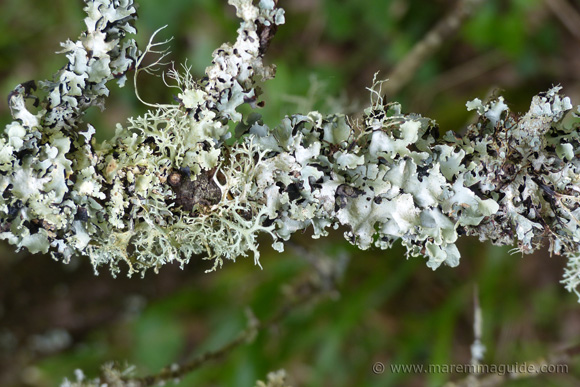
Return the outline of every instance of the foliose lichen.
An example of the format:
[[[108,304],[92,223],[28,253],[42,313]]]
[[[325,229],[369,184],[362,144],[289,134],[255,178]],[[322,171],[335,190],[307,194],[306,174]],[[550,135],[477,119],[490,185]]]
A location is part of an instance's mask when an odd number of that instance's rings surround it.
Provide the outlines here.
[[[564,126],[563,116],[573,108],[568,97],[560,95],[560,86],[534,97],[528,113],[515,115],[501,97],[485,103],[477,99],[466,104],[480,116],[463,137],[452,131],[442,135],[435,121],[417,114],[404,114],[399,103],[383,101],[377,80],[371,90],[371,104],[357,121],[341,114],[323,115],[316,112],[287,116],[273,129],[265,125],[256,112],[244,117],[237,109],[241,104],[260,105],[258,82],[274,77],[274,67],[264,65],[262,58],[278,26],[284,22],[284,12],[271,0],[230,0],[241,20],[236,42],[218,47],[204,79],[194,80],[187,68],[168,71],[178,90],[176,104],[157,104],[145,115],[129,119],[125,126],[118,125],[114,138],[99,145],[93,139],[94,127],[82,124],[83,113],[89,106],[100,105],[108,92],[105,83],[113,78],[122,81],[143,55],[132,40],[124,40],[125,34],[135,32],[130,23],[136,16],[132,1],[87,0],[87,30],[76,43],[63,44],[69,62],[52,81],[42,84],[48,95],[37,113],[28,112],[24,100],[34,92],[29,85],[19,85],[9,99],[14,119],[0,140],[0,238],[32,252],[51,252],[54,257],[67,261],[72,255],[88,255],[96,268],[107,264],[115,275],[122,261],[129,265],[128,275],[176,261],[184,264],[199,253],[214,261],[212,269],[251,252],[259,265],[258,234],[270,234],[274,248],[280,251],[293,233],[311,228],[313,238],[325,237],[331,229],[346,228],[345,238],[360,248],[388,248],[400,240],[410,256],[426,256],[429,268],[459,265],[460,255],[456,242],[460,235],[473,235],[496,244],[517,246],[517,250],[528,254],[547,242],[552,253],[569,255],[570,264],[564,280],[568,289],[575,290],[580,281],[579,244],[580,191],[579,126]]]

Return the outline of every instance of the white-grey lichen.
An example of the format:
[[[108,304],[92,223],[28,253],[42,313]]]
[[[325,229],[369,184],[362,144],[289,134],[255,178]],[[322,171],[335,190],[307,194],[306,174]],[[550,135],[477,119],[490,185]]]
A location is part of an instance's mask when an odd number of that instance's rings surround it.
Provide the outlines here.
[[[314,239],[327,235],[330,229],[346,228],[345,238],[360,248],[388,248],[400,240],[410,256],[426,256],[428,267],[457,266],[461,257],[455,243],[460,235],[474,235],[500,245],[516,245],[519,252],[530,253],[547,241],[551,252],[571,257],[565,285],[572,291],[580,284],[578,257],[580,246],[579,126],[565,127],[561,119],[573,107],[557,86],[534,98],[526,115],[514,115],[501,97],[485,103],[477,99],[467,103],[468,110],[475,110],[480,118],[463,137],[450,131],[441,137],[436,122],[416,114],[403,114],[400,104],[383,102],[378,81],[371,87],[371,104],[357,121],[340,114],[326,115],[315,112],[287,116],[274,128],[267,127],[255,112],[245,118],[237,109],[241,104],[260,105],[258,82],[274,76],[274,67],[263,65],[262,58],[285,13],[272,1],[230,0],[242,20],[236,42],[217,48],[204,79],[195,80],[186,68],[167,73],[176,88],[178,104],[154,104],[149,112],[118,126],[114,138],[99,145],[93,141],[94,127],[81,125],[82,114],[88,106],[99,105],[108,92],[104,83],[114,78],[122,79],[143,57],[132,41],[121,40],[126,33],[135,32],[128,22],[135,17],[132,1],[87,1],[87,31],[78,42],[64,44],[69,62],[53,82],[43,83],[48,93],[40,111],[32,114],[25,106],[25,98],[33,94],[30,85],[20,85],[9,98],[14,119],[0,140],[0,237],[33,252],[52,252],[53,256],[67,261],[73,254],[89,256],[95,267],[108,264],[115,275],[122,261],[129,265],[129,275],[176,261],[185,264],[197,253],[215,261],[212,269],[251,252],[259,265],[258,234],[268,233],[279,251],[294,232],[312,228]],[[234,133],[229,129],[232,122],[237,124]]]
[[[286,381],[287,375],[285,370],[281,369],[276,371],[270,372],[267,374],[267,378],[265,382],[263,381],[257,381],[255,387],[290,387]]]
[[[131,378],[135,372],[136,366],[126,364],[122,367],[117,364],[111,362],[103,365],[99,376],[94,378],[88,378],[81,369],[75,369],[74,374],[74,379],[72,380],[65,378],[59,387],[139,387],[144,385],[138,381]]]

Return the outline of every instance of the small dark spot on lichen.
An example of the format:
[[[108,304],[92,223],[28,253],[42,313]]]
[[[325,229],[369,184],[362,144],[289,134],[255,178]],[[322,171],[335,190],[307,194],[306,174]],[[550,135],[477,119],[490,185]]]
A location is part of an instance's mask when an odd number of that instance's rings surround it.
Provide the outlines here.
[[[287,186],[285,190],[288,194],[289,199],[291,200],[295,200],[301,197],[300,188],[299,184],[294,183],[292,183]]]
[[[346,207],[349,198],[356,198],[361,194],[365,192],[361,190],[346,184],[342,184],[337,187],[335,194],[335,211]]]
[[[83,222],[87,221],[89,218],[87,209],[84,207],[78,207],[75,216],[75,220],[79,220]]]

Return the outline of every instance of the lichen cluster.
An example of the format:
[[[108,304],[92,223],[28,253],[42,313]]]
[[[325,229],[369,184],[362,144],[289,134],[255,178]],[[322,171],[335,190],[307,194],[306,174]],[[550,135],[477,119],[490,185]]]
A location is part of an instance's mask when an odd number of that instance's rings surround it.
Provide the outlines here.
[[[516,245],[524,254],[536,250],[544,240],[549,241],[551,252],[568,254],[578,251],[579,179],[580,166],[574,152],[578,153],[578,128],[564,128],[561,124],[564,113],[572,108],[568,97],[560,98],[557,87],[534,99],[528,113],[521,117],[511,114],[501,98],[484,105],[477,100],[467,104],[470,109],[476,108],[480,118],[464,137],[449,131],[441,139],[435,121],[412,114],[402,114],[400,105],[393,103],[385,105],[379,96],[365,112],[363,121],[351,125],[343,115],[323,117],[316,113],[288,118],[277,128],[272,131],[255,124],[250,130],[270,156],[261,164],[268,175],[264,190],[267,194],[270,217],[277,226],[275,234],[287,240],[293,232],[313,226],[314,237],[325,236],[327,226],[349,228],[344,237],[364,250],[372,245],[385,249],[400,240],[411,256],[426,255],[428,266],[434,269],[444,263],[455,267],[459,262],[460,255],[455,243],[459,235],[475,235],[501,245]]]
[[[76,42],[68,41],[62,45],[69,63],[55,75],[54,80],[40,83],[48,95],[35,115],[27,109],[26,100],[33,99],[36,107],[39,101],[34,95],[36,85],[32,82],[20,85],[9,95],[9,103],[14,121],[8,124],[0,141],[0,237],[21,248],[25,247],[32,253],[47,252],[51,245],[56,255],[62,256],[66,261],[74,253],[85,251],[89,245],[95,245],[94,236],[108,229],[108,215],[98,212],[107,197],[106,190],[96,168],[98,161],[90,141],[95,131],[90,125],[83,130],[81,126],[83,113],[91,106],[103,107],[104,98],[109,94],[106,83],[116,78],[121,86],[125,80],[125,73],[132,68],[138,53],[134,40],[125,40],[126,35],[136,32],[131,22],[137,16],[132,0],[97,0],[87,1],[85,22],[87,29]]]
[[[176,104],[155,104],[146,115],[129,119],[125,126],[119,125],[113,139],[97,145],[92,139],[95,129],[81,124],[82,114],[89,106],[98,105],[108,92],[104,84],[115,77],[122,82],[126,72],[139,64],[143,54],[123,35],[134,31],[129,23],[136,15],[131,1],[87,1],[87,31],[78,42],[64,44],[69,63],[52,82],[42,83],[48,95],[37,114],[29,113],[24,103],[33,90],[21,84],[9,99],[15,121],[8,125],[0,142],[0,237],[33,252],[50,252],[66,261],[74,254],[89,256],[96,268],[107,264],[116,275],[121,261],[129,265],[129,275],[176,261],[186,263],[197,253],[215,261],[212,269],[251,252],[259,265],[258,234],[268,233],[279,252],[293,233],[311,228],[314,239],[327,235],[330,229],[346,228],[345,238],[362,249],[374,246],[385,250],[400,240],[411,256],[426,256],[429,268],[459,264],[460,254],[455,243],[460,235],[474,235],[500,245],[516,245],[519,252],[530,253],[547,241],[551,252],[570,256],[570,266],[564,278],[570,291],[579,284],[580,218],[579,126],[564,127],[563,116],[573,108],[568,98],[559,95],[559,86],[535,97],[526,115],[512,114],[501,97],[484,104],[477,99],[466,104],[480,116],[463,137],[450,131],[441,136],[436,122],[416,114],[404,114],[399,103],[385,103],[380,92],[381,82],[373,82],[370,105],[356,121],[342,114],[325,115],[315,112],[286,116],[278,126],[269,129],[255,112],[245,117],[236,109],[244,103],[260,107],[258,82],[274,77],[274,67],[263,65],[262,58],[278,26],[284,22],[284,12],[272,1],[230,0],[242,20],[236,42],[217,49],[203,79],[195,81],[186,68],[167,72],[177,89]]]
[[[102,96],[109,94],[104,83],[114,78],[124,81],[125,73],[139,63],[142,57],[133,40],[121,43],[120,39],[135,30],[129,23],[136,17],[132,1],[89,0],[85,9],[87,30],[76,43],[68,42],[63,45],[69,64],[55,76],[56,81],[42,83],[48,95],[38,114],[29,113],[24,102],[33,92],[21,84],[10,97],[10,105],[15,121],[7,127],[0,144],[0,162],[2,198],[0,202],[1,237],[34,253],[51,251],[54,257],[68,261],[73,254],[88,255],[95,267],[108,263],[114,275],[120,270],[119,262],[127,262],[130,274],[177,260],[183,264],[196,254],[205,254],[217,264],[224,258],[233,259],[252,250],[258,263],[257,234],[271,231],[274,227],[262,225],[265,208],[249,199],[256,196],[258,188],[253,184],[262,153],[250,140],[231,148],[224,145],[230,136],[228,122],[237,122],[243,117],[235,108],[244,103],[256,104],[257,92],[254,78],[267,79],[273,76],[273,68],[262,64],[263,53],[278,25],[284,22],[284,11],[275,8],[273,1],[262,0],[257,8],[249,1],[231,1],[242,21],[235,45],[225,44],[214,52],[213,64],[206,71],[207,77],[202,81],[194,81],[188,71],[170,71],[178,89],[178,105],[157,105],[144,116],[130,119],[127,127],[118,126],[114,138],[98,145],[91,139],[96,130],[90,125],[80,131],[82,114],[88,107],[102,104]]]

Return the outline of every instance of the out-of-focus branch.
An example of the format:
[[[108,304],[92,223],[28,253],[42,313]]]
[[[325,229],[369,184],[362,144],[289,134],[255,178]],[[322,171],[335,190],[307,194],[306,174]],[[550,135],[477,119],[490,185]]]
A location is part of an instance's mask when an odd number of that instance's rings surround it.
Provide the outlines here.
[[[578,40],[580,40],[580,15],[572,5],[568,1],[564,0],[546,0],[545,2],[548,7],[561,22],[570,33]]]
[[[188,374],[200,368],[207,363],[213,360],[221,359],[238,347],[245,343],[252,342],[255,336],[260,332],[265,330],[279,322],[287,316],[290,312],[307,303],[320,299],[327,292],[320,288],[311,287],[312,292],[303,292],[296,298],[282,305],[271,318],[263,322],[261,322],[251,315],[248,327],[239,333],[237,337],[216,350],[209,351],[200,355],[189,362],[181,366],[171,366],[167,367],[157,374],[150,375],[140,378],[130,379],[126,380],[127,384],[133,386],[151,386],[156,385],[164,381],[169,381],[182,378]]]
[[[442,19],[425,35],[423,39],[416,44],[403,60],[398,63],[388,76],[389,81],[383,85],[383,91],[390,97],[396,95],[411,79],[423,62],[437,51],[445,41],[454,35],[467,19],[484,0],[459,0],[454,8]]]
[[[248,326],[238,334],[235,338],[218,349],[206,352],[196,357],[190,361],[180,366],[168,366],[159,373],[139,378],[125,378],[126,385],[133,386],[152,386],[160,383],[182,378],[188,374],[200,368],[209,362],[223,358],[243,344],[252,342],[259,333],[278,324],[291,313],[298,308],[310,303],[315,303],[328,296],[332,296],[336,291],[336,284],[344,272],[346,259],[335,260],[325,256],[316,256],[310,251],[293,245],[299,252],[304,253],[309,262],[313,265],[314,269],[309,277],[290,286],[284,293],[285,300],[269,319],[263,321],[259,320],[248,310]]]
[[[447,70],[438,75],[431,83],[423,87],[422,93],[416,93],[415,98],[412,104],[416,107],[417,111],[424,111],[428,110],[436,96],[448,90],[450,90],[484,75],[505,65],[509,62],[506,57],[498,50],[496,49],[476,57]],[[490,84],[490,95],[492,90],[497,89]],[[474,119],[478,118],[474,115]]]
[[[195,280],[201,271],[199,266],[193,263],[181,271],[177,265],[169,265],[166,270],[143,281],[125,278],[115,279],[108,275],[95,276],[91,266],[86,260],[79,260],[75,269],[55,262],[47,257],[33,261],[33,257],[22,255],[11,260],[4,255],[0,269],[0,303],[2,310],[0,317],[0,386],[22,385],[27,368],[46,358],[84,343],[87,337],[94,331],[136,316],[146,303],[169,295]]]

